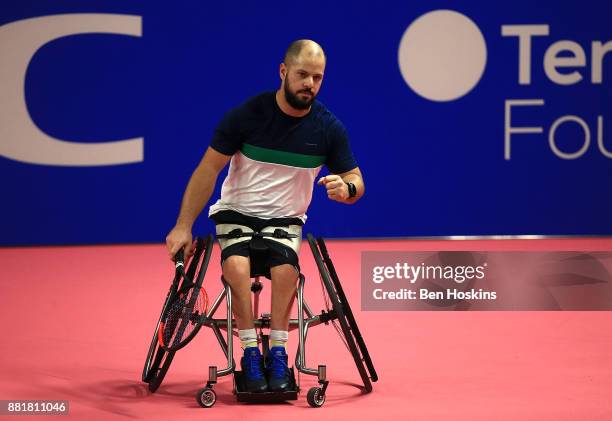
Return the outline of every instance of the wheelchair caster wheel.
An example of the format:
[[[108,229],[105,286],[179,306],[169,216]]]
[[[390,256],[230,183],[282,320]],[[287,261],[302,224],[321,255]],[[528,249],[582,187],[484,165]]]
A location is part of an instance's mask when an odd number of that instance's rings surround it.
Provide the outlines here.
[[[319,387],[314,387],[310,389],[309,390],[307,394],[307,401],[310,406],[315,408],[323,406],[325,402],[325,396],[322,391],[323,390]]]
[[[216,394],[213,389],[207,387],[198,391],[196,396],[196,400],[201,407],[205,408],[209,408],[213,406],[216,402]]]

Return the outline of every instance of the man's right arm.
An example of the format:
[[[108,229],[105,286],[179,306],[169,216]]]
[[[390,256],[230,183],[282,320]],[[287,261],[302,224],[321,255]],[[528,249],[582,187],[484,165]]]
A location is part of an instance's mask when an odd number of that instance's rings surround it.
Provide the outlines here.
[[[184,247],[186,256],[191,255],[192,237],[191,231],[194,222],[210,198],[214,189],[218,175],[227,164],[231,156],[225,155],[209,147],[206,152],[202,160],[191,176],[183,197],[180,212],[175,226],[166,237],[166,243],[171,259],[175,255],[178,250]]]

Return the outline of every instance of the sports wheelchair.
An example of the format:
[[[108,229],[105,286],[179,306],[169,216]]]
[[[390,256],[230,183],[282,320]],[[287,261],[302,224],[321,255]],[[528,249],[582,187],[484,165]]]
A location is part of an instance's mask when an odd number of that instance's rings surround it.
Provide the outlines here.
[[[204,239],[196,237],[193,257],[186,271],[182,249],[175,257],[175,275],[166,298],[150,344],[141,379],[147,383],[150,391],[155,392],[165,378],[176,352],[188,344],[203,326],[211,328],[227,360],[227,367],[210,366],[206,385],[196,395],[197,402],[204,408],[212,407],[216,401],[216,394],[213,388],[217,381],[218,377],[233,374],[233,391],[239,402],[277,402],[297,399],[300,391],[299,376],[296,383],[294,368],[291,368],[294,386],[290,391],[278,392],[248,393],[242,386],[242,373],[237,369],[233,356],[233,336],[237,336],[232,315],[232,298],[229,286],[221,275],[222,290],[209,307],[205,290],[202,286],[213,248],[213,236],[209,235]],[[297,302],[298,318],[290,320],[289,331],[297,329],[299,341],[295,359],[295,367],[299,372],[317,377],[319,386],[311,388],[307,393],[307,401],[311,407],[320,407],[324,404],[328,385],[326,366],[320,365],[316,368],[309,368],[306,363],[306,342],[309,329],[315,326],[332,324],[340,335],[352,356],[363,383],[366,392],[372,392],[372,383],[378,380],[377,374],[323,239],[308,234],[307,239],[316,263],[323,286],[326,308],[316,315],[304,299],[305,276],[299,273],[297,289]],[[258,280],[262,273],[251,273],[254,280],[251,286],[255,327],[259,330],[259,339],[262,344],[264,357],[269,350],[268,335],[263,335],[263,328],[270,328],[270,314],[259,315],[259,295],[264,285]],[[214,318],[224,299],[226,303],[226,318]],[[224,338],[222,330],[227,334]]]

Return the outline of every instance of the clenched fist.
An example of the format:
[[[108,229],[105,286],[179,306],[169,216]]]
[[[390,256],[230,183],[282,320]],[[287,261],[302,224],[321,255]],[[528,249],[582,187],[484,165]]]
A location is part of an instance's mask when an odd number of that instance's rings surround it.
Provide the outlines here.
[[[335,201],[342,202],[346,201],[349,197],[349,192],[347,184],[343,180],[339,175],[329,175],[324,177],[321,177],[317,183],[318,185],[322,185],[326,187],[328,198]]]

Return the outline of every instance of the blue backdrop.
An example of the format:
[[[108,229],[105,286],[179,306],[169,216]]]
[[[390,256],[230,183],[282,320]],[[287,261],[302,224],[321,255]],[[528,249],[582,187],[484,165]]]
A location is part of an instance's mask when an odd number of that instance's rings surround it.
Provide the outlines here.
[[[8,67],[10,50],[20,48],[6,25],[31,18],[71,13],[141,16],[141,36],[93,33],[61,37],[45,43],[30,59],[22,90],[32,122],[50,137],[72,142],[97,143],[142,137],[142,161],[115,165],[54,165],[25,162],[12,158],[2,143],[29,142],[29,137],[13,139],[5,133],[0,136],[0,166],[2,210],[0,244],[49,244],[161,242],[175,221],[184,187],[210,141],[212,132],[224,112],[263,90],[274,90],[279,86],[278,65],[290,40],[312,37],[326,49],[328,63],[320,98],[345,124],[368,189],[359,204],[347,207],[327,200],[322,188],[316,188],[306,230],[330,237],[361,237],[520,234],[573,235],[612,235],[612,52],[605,54],[606,43],[612,39],[612,4],[608,1],[515,1],[307,2],[241,2],[31,1],[3,0],[0,14],[0,69]],[[409,26],[420,16],[440,9],[452,9],[473,21],[486,43],[486,63],[482,76],[469,92],[451,101],[430,100],[412,89],[403,77],[398,60],[401,39]],[[532,36],[530,83],[519,83],[519,37],[501,35],[503,25],[548,25],[549,36]],[[551,45],[563,40],[573,41],[585,54],[583,66],[576,52],[560,51],[556,59],[574,59],[573,66],[556,68],[560,74],[580,73],[582,81],[565,85],[553,81],[544,70],[544,57]],[[545,105],[512,107],[512,127],[542,127],[542,133],[511,134],[511,159],[504,156],[507,101],[518,99],[543,100]],[[600,41],[601,82],[592,79],[594,42]],[[549,144],[550,130],[557,120],[553,138],[557,149],[576,158],[562,159]],[[11,102],[1,107],[3,125],[11,125]],[[207,232],[212,226],[203,213],[194,232]],[[588,127],[591,142],[584,151],[585,131],[581,121]]]

